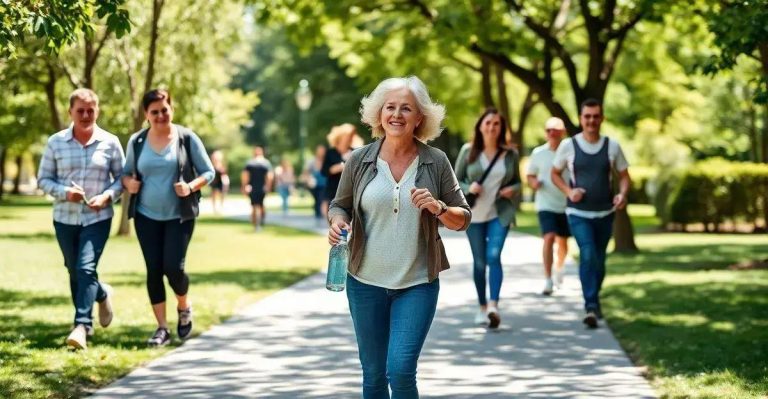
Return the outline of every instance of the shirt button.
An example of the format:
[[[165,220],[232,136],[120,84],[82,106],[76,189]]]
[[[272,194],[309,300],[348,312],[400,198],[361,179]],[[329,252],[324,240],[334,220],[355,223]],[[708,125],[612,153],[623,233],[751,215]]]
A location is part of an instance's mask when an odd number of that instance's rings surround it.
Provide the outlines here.
[[[398,213],[398,209],[395,208],[393,211],[395,212],[393,213]]]

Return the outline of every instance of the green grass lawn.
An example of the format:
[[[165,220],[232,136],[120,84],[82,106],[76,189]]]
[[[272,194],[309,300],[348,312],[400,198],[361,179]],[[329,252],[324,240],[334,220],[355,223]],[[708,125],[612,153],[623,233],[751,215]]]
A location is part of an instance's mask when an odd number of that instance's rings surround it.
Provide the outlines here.
[[[765,398],[768,393],[768,270],[729,271],[728,265],[744,260],[765,258],[768,254],[768,235],[672,233],[659,232],[651,207],[637,206],[630,210],[637,231],[636,240],[641,252],[635,255],[612,254],[608,260],[608,270],[603,293],[606,318],[619,341],[638,365],[646,366],[650,380],[657,391],[663,398]]]
[[[60,398],[81,396],[120,377],[139,365],[163,354],[170,349],[147,349],[144,343],[154,330],[155,326],[146,291],[143,259],[136,238],[110,237],[99,267],[100,279],[115,286],[115,322],[107,329],[97,328],[87,351],[75,353],[67,350],[63,344],[73,317],[66,270],[53,233],[50,205],[41,200],[13,197],[0,205],[0,372],[0,397],[47,397]],[[247,223],[203,217],[198,221],[187,259],[187,267],[191,281],[190,295],[195,309],[195,332],[199,333],[224,320],[247,304],[321,269],[326,260],[328,243],[320,237],[289,229],[268,226],[256,235]],[[175,300],[169,299],[170,323],[175,326]],[[172,291],[167,287],[168,296],[172,299]]]

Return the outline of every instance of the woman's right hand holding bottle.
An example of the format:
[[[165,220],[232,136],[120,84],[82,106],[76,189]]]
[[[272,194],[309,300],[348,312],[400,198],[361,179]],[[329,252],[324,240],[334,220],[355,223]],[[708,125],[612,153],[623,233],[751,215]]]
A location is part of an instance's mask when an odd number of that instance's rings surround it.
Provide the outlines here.
[[[331,245],[336,245],[340,240],[342,234],[342,230],[347,230],[348,232],[351,230],[349,224],[340,216],[335,216],[331,221],[328,234],[328,240]]]

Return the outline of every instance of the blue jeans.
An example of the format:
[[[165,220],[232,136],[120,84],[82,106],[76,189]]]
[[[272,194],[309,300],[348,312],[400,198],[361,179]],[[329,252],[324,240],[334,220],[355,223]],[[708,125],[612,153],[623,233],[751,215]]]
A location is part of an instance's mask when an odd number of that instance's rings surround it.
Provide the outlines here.
[[[111,218],[86,226],[65,224],[54,222],[54,227],[58,243],[63,254],[65,266],[68,268],[70,289],[73,303],[75,307],[74,325],[82,324],[91,329],[93,324],[92,313],[94,301],[103,301],[108,296],[98,280],[97,267],[99,259],[103,252],[111,227]]]
[[[473,257],[474,269],[473,275],[479,302],[483,306],[487,304],[486,289],[486,265],[490,270],[489,274],[490,296],[491,301],[498,301],[503,278],[503,272],[501,264],[501,254],[509,228],[504,226],[500,223],[498,217],[489,221],[480,223],[471,223],[466,232],[469,239]]]
[[[277,186],[277,190],[282,200],[282,210],[283,214],[287,214],[289,207],[289,202],[288,202],[290,194],[290,186],[281,184]]]
[[[390,399],[388,385],[392,388],[392,399],[410,399],[419,397],[416,381],[417,362],[435,313],[439,289],[439,280],[403,289],[387,289],[363,283],[351,276],[347,276],[347,295],[357,340],[360,360],[363,373],[363,399]]]
[[[571,233],[576,240],[579,248],[579,272],[586,311],[594,311],[600,313],[601,309],[599,295],[605,275],[606,257],[607,246],[611,238],[614,215],[610,214],[601,218],[586,218],[573,215],[568,216],[569,225]]]

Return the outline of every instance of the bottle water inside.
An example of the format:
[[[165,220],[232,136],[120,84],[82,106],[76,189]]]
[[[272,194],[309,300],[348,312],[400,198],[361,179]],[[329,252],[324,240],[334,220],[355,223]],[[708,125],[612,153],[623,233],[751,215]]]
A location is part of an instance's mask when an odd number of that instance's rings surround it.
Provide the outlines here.
[[[344,290],[346,281],[347,273],[348,259],[349,255],[346,230],[342,230],[342,234],[339,242],[332,247],[330,251],[327,275],[326,286],[327,290],[338,292]]]

